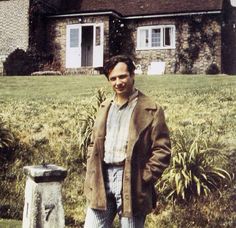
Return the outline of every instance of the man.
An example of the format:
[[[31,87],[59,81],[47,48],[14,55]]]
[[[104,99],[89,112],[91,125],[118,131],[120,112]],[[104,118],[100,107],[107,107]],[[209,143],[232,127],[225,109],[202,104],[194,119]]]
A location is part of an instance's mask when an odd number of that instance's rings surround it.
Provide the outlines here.
[[[114,97],[103,102],[98,113],[94,128],[91,147],[88,150],[87,170],[85,184],[85,192],[88,202],[88,208],[85,221],[85,228],[96,228],[100,227],[107,228],[111,227],[116,214],[118,214],[121,227],[126,228],[132,227],[137,228],[143,228],[146,215],[152,211],[156,204],[156,193],[154,187],[155,183],[169,163],[171,151],[170,146],[169,132],[165,120],[163,109],[149,98],[143,94],[134,87],[134,73],[135,67],[132,60],[128,56],[119,55],[111,58],[104,66],[104,71],[107,78],[115,93]]]

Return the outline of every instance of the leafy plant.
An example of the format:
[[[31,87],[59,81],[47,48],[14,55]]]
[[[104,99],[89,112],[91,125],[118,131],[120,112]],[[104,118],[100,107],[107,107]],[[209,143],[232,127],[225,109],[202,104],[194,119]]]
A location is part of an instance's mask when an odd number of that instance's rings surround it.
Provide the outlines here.
[[[208,196],[212,192],[216,190],[220,193],[220,189],[229,182],[232,178],[230,174],[225,170],[218,165],[225,158],[219,149],[209,147],[209,142],[203,138],[199,135],[194,138],[189,138],[188,133],[179,130],[175,136],[174,146],[173,150],[174,152],[171,163],[170,167],[165,171],[161,179],[158,183],[157,186],[160,192],[161,192],[168,197],[166,198],[175,201],[185,201],[201,196]]]
[[[13,144],[14,140],[14,137],[10,130],[5,127],[4,123],[3,123],[0,118],[0,159],[1,163],[0,164],[10,157],[9,147]]]
[[[100,105],[106,98],[105,92],[103,89],[99,89],[95,97],[96,101],[96,105],[87,106],[86,109],[86,113],[82,115],[82,118],[80,119],[81,123],[79,134],[79,138],[81,155],[82,160],[84,160],[86,159],[87,149],[91,141],[92,132],[96,116],[96,114]]]

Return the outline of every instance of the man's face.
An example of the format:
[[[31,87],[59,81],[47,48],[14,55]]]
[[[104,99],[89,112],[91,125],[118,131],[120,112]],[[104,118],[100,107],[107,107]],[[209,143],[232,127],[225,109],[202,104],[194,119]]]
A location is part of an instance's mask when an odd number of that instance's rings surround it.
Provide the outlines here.
[[[128,97],[132,92],[133,90],[134,78],[134,74],[132,75],[129,74],[128,68],[126,64],[122,62],[119,62],[113,69],[110,73],[108,78],[113,88],[113,89],[118,96]]]

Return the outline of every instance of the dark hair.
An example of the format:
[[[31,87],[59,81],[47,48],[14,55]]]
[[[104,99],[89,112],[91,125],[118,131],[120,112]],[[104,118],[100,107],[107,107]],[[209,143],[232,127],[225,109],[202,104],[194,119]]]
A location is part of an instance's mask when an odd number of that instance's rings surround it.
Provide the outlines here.
[[[133,73],[134,75],[135,66],[131,58],[125,55],[117,55],[112,57],[106,62],[105,63],[104,68],[103,66],[103,71],[106,77],[109,78],[109,75],[110,73],[116,65],[120,62],[122,62],[126,64],[129,72],[131,76]]]

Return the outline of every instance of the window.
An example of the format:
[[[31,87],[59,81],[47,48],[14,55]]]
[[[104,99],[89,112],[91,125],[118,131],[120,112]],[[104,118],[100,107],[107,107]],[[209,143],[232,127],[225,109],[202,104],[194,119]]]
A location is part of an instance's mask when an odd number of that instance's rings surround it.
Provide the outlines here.
[[[96,38],[95,36],[96,46],[102,45],[101,44],[101,27],[100,26],[96,26]]]
[[[152,29],[151,32],[151,38],[152,36],[151,43],[151,47],[160,47],[161,45],[161,29],[157,28],[159,29]]]
[[[137,49],[162,49],[175,48],[175,26],[171,25],[164,25],[162,26],[151,26],[139,27],[137,31]]]
[[[79,29],[77,28],[73,28],[75,29],[70,29],[70,48],[75,48],[79,46]]]
[[[141,29],[139,34],[140,36],[139,43],[140,41],[139,46],[140,46],[144,48],[147,48],[148,46],[149,41],[148,38],[148,30],[144,29]]]

